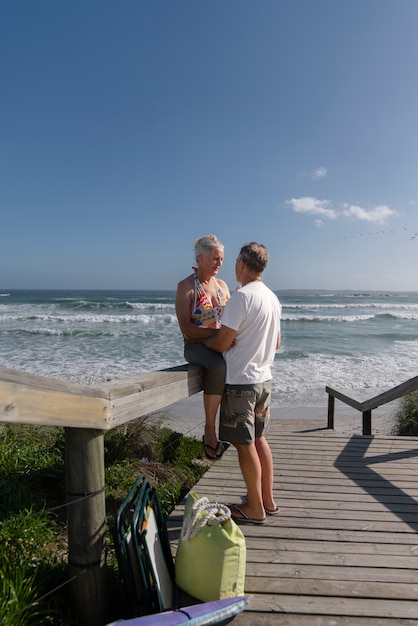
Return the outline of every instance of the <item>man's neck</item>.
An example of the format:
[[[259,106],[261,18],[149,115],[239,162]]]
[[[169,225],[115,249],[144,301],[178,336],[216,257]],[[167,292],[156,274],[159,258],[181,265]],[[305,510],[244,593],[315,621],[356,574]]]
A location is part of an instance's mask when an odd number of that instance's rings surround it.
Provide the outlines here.
[[[252,282],[261,282],[263,276],[259,275],[255,275],[248,272],[244,272],[241,282],[241,286],[244,286]]]

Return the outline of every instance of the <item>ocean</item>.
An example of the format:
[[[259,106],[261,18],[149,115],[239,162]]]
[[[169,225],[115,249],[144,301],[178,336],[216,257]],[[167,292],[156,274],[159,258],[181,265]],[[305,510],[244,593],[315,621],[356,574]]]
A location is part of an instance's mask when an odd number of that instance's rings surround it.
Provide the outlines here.
[[[184,363],[182,339],[175,315],[175,291],[116,291],[0,290],[0,366],[59,379],[89,384],[115,378],[122,378]],[[276,291],[283,307],[282,324],[282,345],[277,353],[273,367],[273,407],[302,407],[327,406],[326,385],[338,387],[360,398],[371,397],[417,375],[418,351],[418,292],[404,292],[297,290]]]

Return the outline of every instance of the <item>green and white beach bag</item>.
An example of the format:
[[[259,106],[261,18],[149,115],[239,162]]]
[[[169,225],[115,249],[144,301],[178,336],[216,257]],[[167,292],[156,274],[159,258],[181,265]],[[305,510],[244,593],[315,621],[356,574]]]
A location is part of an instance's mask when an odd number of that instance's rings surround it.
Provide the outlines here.
[[[244,595],[246,560],[246,549],[245,538],[240,528],[231,518],[231,511],[226,505],[209,502],[208,498],[199,498],[196,493],[190,491],[186,501],[182,529],[175,561],[175,576],[178,587],[195,598],[205,602]]]

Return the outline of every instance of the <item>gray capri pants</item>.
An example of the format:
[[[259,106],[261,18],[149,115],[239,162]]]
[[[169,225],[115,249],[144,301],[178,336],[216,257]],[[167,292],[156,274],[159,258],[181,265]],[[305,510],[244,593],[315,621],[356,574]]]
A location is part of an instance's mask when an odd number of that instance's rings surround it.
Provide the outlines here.
[[[186,340],[184,341],[184,356],[187,362],[199,365],[206,369],[206,374],[204,380],[204,393],[210,395],[222,395],[224,388],[226,372],[226,365],[222,354],[211,349],[202,344],[193,344]]]

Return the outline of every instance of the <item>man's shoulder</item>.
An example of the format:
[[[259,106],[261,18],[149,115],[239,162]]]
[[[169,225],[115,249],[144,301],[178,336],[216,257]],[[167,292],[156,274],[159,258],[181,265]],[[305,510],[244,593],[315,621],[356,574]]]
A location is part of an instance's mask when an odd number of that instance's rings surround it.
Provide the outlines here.
[[[279,301],[278,297],[273,290],[264,283],[265,282],[259,281],[254,281],[254,283],[250,283],[252,286],[251,292],[259,293],[265,296],[265,295],[269,295],[270,297],[275,299]]]
[[[261,296],[267,307],[271,307],[276,309],[278,314],[281,316],[282,306],[278,297],[276,293],[266,285],[263,283],[264,288]]]

